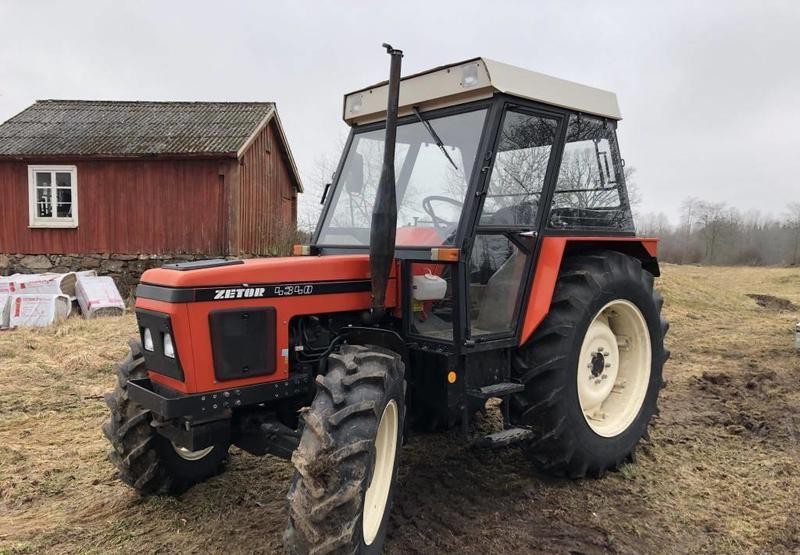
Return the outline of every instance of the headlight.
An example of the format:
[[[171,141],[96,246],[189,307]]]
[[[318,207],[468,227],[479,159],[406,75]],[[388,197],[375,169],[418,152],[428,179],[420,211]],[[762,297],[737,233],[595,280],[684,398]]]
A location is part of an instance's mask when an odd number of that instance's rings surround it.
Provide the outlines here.
[[[163,340],[164,355],[170,358],[175,358],[175,354],[174,347],[172,339],[171,334],[165,332]]]
[[[144,328],[143,337],[143,345],[144,349],[151,352],[154,351],[154,346],[152,334],[150,328]]]

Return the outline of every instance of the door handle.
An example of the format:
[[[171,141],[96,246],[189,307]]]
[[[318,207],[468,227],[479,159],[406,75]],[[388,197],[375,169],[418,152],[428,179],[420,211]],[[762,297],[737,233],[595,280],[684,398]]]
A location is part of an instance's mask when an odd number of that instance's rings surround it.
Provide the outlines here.
[[[534,239],[538,237],[538,232],[533,230],[529,231],[519,232],[518,235],[523,237],[534,238]]]

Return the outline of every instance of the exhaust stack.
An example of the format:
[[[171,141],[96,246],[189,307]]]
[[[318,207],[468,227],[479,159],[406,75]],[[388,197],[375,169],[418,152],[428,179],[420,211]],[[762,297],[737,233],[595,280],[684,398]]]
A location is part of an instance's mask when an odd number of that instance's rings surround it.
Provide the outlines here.
[[[371,318],[374,322],[381,318],[385,311],[386,288],[394,256],[397,214],[395,177],[394,166],[399,93],[402,52],[385,43],[383,45],[391,57],[390,68],[383,163],[372,216],[370,238],[370,255],[372,304]]]

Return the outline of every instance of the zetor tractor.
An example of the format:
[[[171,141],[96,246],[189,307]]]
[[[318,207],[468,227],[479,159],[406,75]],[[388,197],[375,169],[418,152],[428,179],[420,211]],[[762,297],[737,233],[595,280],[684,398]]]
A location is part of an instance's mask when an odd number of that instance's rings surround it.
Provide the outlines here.
[[[287,551],[294,553],[376,553],[382,551],[403,439],[410,433],[458,428],[470,445],[491,447],[519,444],[539,470],[568,478],[598,477],[630,460],[655,411],[666,357],[661,295],[654,291],[657,240],[636,238],[615,130],[621,115],[614,94],[480,58],[400,78],[402,52],[385,45],[391,57],[390,80],[349,94],[344,97],[344,119],[352,129],[333,181],[323,196],[324,208],[310,245],[296,246],[293,257],[178,263],[147,271],[137,289],[136,314],[141,337],[119,368],[119,386],[106,397],[112,415],[103,428],[114,449],[110,454],[122,480],[143,494],[179,492],[222,471],[231,444],[256,455],[271,454],[291,460],[296,471],[288,491]],[[490,398],[499,398],[504,427],[487,436],[472,437],[471,420]]]

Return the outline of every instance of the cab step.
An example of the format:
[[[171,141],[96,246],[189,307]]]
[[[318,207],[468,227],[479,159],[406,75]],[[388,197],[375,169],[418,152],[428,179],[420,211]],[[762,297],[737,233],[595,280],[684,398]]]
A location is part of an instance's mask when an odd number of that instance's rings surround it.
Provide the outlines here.
[[[507,429],[487,435],[477,441],[475,446],[486,448],[499,448],[531,440],[534,436],[534,432],[528,429],[515,427]]]
[[[490,398],[501,398],[508,395],[524,391],[525,387],[523,384],[508,382],[502,382],[475,389],[470,389],[467,393],[470,397],[483,400],[486,400]]]

